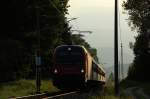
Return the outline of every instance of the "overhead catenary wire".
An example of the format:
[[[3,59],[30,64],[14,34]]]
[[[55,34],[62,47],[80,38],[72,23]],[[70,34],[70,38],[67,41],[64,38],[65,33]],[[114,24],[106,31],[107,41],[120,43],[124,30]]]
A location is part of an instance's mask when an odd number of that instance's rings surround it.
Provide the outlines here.
[[[35,57],[36,61],[36,93],[40,93],[40,89],[41,81],[40,75],[41,67],[40,69],[41,61],[41,57],[40,53],[41,55],[40,51],[41,49],[40,42],[41,44],[40,39],[40,35],[41,37],[40,32],[40,9],[39,11],[40,8],[38,4],[40,2],[38,0],[34,0],[34,4],[36,11],[36,31],[38,36],[37,37],[38,41],[38,45]],[[64,15],[57,7],[52,1],[53,0],[49,0],[52,5],[57,11],[60,15],[60,16],[64,16]]]
[[[57,11],[60,15],[60,16],[64,16],[64,15],[58,8],[52,0],[49,0],[52,5]],[[78,30],[80,29],[78,28],[77,26]]]
[[[60,16],[64,16],[64,15],[58,8],[52,0],[49,0],[52,5],[57,11],[60,15]]]

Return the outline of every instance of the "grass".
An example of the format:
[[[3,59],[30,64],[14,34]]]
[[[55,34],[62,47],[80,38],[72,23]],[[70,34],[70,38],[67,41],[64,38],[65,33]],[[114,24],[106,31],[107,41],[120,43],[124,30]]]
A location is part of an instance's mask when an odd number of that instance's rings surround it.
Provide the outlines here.
[[[130,96],[126,97],[119,97],[112,95],[108,95],[106,96],[93,96],[89,99],[134,99],[134,98]]]
[[[131,87],[138,87],[143,88],[144,91],[150,94],[150,83],[146,82],[140,82],[128,80],[125,80],[121,82],[121,88],[123,89]]]
[[[142,84],[139,82],[128,80],[123,80],[120,84],[121,87],[123,88],[127,88],[131,87],[140,86]]]
[[[139,85],[143,88],[144,92],[145,92],[150,95],[150,83],[146,83]]]
[[[114,83],[110,82],[107,82],[106,87],[103,92],[98,92],[100,93],[93,96],[89,97],[89,99],[135,99],[131,96],[127,96],[121,95],[117,96],[113,93],[115,93],[114,90]]]
[[[0,99],[8,99],[10,97],[16,97],[21,96],[34,94],[35,92],[36,87],[35,86],[35,80],[18,80],[20,81],[15,81],[11,82],[3,83],[0,84]],[[47,91],[52,92],[58,91],[58,89],[53,86],[51,81],[49,80],[42,80],[41,85],[41,92],[43,92]]]
[[[0,84],[0,99],[8,99],[10,97],[15,97],[27,95],[34,94],[35,92],[35,80],[18,80],[20,81],[15,81],[11,82],[3,83]],[[114,95],[114,83],[110,82],[107,82],[106,87],[104,90],[105,91],[99,91],[92,93],[94,92],[88,93],[86,93],[85,97],[87,94],[88,98],[86,99],[133,99],[133,97],[131,96],[127,96],[123,95],[117,96]],[[53,86],[51,80],[42,80],[41,85],[41,92],[45,92],[46,91],[51,92],[55,92],[59,90]],[[134,85],[139,85],[141,84],[139,83],[130,81],[126,81],[126,82],[121,83],[122,88],[126,88],[130,87]],[[147,88],[148,84],[146,85],[140,85],[144,87],[145,87],[145,90],[149,90],[150,88],[150,84]],[[82,98],[77,98],[73,97],[72,99],[80,99]]]
[[[120,85],[121,85],[121,90],[123,90],[127,88],[134,87],[138,87],[143,89],[144,93],[147,93],[145,94],[150,95],[150,83],[146,82],[140,82],[128,80],[123,80],[125,81],[122,81]],[[136,94],[138,97],[142,97],[140,98],[143,99],[145,98],[141,98],[143,97],[141,96],[137,94]]]

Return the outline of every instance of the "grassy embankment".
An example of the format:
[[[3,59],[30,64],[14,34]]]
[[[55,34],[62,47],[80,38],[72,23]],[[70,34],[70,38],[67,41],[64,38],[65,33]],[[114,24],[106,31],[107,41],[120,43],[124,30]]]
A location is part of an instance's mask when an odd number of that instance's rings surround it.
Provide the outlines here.
[[[95,95],[90,97],[89,99],[133,99],[133,97],[132,96],[128,96],[122,95],[117,96],[113,93],[115,93],[114,90],[114,83],[110,82],[107,82],[106,87],[103,92],[100,92]]]
[[[35,86],[35,80],[18,80],[20,81],[15,81],[11,82],[3,83],[0,84],[0,99],[8,99],[10,97],[16,97],[21,96],[34,94],[35,92],[36,87]],[[41,85],[41,92],[47,91],[52,92],[58,91],[58,89],[53,86],[51,81],[49,80],[42,80]]]
[[[150,83],[146,82],[139,82],[127,80],[125,80],[121,82],[121,88],[124,89],[134,87],[139,87],[143,89],[145,93],[149,94],[150,96]]]
[[[8,99],[10,97],[14,97],[27,95],[34,94],[35,92],[35,81],[33,80],[21,80],[12,82],[5,83],[1,83],[0,86],[0,99]],[[124,96],[126,95],[115,96],[114,93],[114,88],[113,83],[107,83],[106,87],[103,92],[99,91],[97,91],[93,93],[94,92],[90,93],[86,93],[89,94],[90,94],[88,98],[91,99],[134,99],[130,96]],[[41,86],[41,92],[47,91],[52,92],[58,91],[58,89],[57,89],[53,86],[51,81],[49,80],[43,80]],[[131,87],[134,85],[140,84],[138,85],[143,87],[141,88],[145,88],[143,89],[148,92],[150,89],[150,85],[148,84],[143,84],[135,82],[127,81],[122,83],[121,84],[122,88],[126,88]],[[75,99],[77,99],[76,97]]]

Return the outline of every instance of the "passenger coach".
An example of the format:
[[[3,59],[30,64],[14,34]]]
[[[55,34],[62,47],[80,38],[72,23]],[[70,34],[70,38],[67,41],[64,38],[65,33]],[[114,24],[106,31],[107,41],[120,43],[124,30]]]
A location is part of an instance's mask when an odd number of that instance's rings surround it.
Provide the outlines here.
[[[86,87],[86,86],[90,84],[91,85],[97,83],[97,82],[101,84],[101,85],[105,84],[105,72],[100,65],[97,64],[95,60],[91,57],[90,53],[82,46],[78,45],[64,45],[57,47],[55,50],[53,60],[54,60],[54,64],[52,68],[51,67],[51,72],[53,79],[53,84],[60,89],[73,88],[73,87],[78,88]]]

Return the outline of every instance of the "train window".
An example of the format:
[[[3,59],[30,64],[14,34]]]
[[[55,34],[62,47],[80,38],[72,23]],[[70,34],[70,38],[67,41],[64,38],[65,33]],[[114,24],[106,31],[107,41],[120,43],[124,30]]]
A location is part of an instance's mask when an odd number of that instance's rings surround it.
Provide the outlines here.
[[[57,63],[66,64],[73,64],[77,65],[82,64],[83,66],[84,62],[84,58],[82,54],[83,53],[75,52],[60,52],[56,54],[56,61]]]

